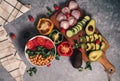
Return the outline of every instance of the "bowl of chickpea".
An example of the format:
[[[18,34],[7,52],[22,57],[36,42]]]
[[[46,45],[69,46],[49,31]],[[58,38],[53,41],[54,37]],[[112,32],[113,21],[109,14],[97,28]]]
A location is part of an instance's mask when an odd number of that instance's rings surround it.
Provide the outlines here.
[[[52,64],[50,63],[54,60],[56,53],[56,47],[53,41],[49,38],[45,36],[39,35],[34,37],[33,37],[29,40],[28,41],[26,44],[25,49],[25,55],[27,59],[32,65],[40,67],[42,66],[46,66],[50,64]]]

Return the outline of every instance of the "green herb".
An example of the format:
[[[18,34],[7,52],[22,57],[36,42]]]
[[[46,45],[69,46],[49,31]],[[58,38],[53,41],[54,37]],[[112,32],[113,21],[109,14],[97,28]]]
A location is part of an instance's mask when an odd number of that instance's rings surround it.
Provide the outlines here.
[[[86,69],[87,70],[92,70],[91,63],[88,61],[86,64],[85,70]]]
[[[33,76],[33,72],[35,75],[37,71],[37,68],[35,67],[30,67],[28,71],[27,69],[27,73],[31,76]]]
[[[56,60],[60,60],[60,55],[57,53],[55,57]]]
[[[81,67],[77,69],[81,72],[82,70],[83,72],[83,69],[85,68]]]
[[[56,54],[55,53],[55,52],[54,48],[49,50],[49,49],[46,48],[42,46],[38,46],[34,51],[29,49],[26,50],[26,52],[29,56],[33,56],[33,57],[38,54],[42,55],[43,58],[47,58],[48,56]]]

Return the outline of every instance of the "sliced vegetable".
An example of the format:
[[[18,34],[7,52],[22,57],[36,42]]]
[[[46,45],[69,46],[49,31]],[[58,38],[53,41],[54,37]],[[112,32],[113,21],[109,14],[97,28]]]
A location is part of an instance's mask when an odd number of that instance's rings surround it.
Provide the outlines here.
[[[81,14],[79,10],[73,10],[71,13],[72,16],[74,17],[78,20],[79,19]]]
[[[61,56],[71,56],[73,52],[73,48],[72,47],[68,41],[65,41],[61,43],[57,48],[58,54]]]
[[[41,33],[39,34],[47,35],[51,32],[54,26],[53,22],[51,20],[47,18],[41,18],[38,23],[37,26],[37,30]]]
[[[104,50],[106,46],[105,41],[104,43],[102,40],[100,49],[103,50]]]
[[[72,10],[79,8],[78,7],[78,6],[77,2],[73,1],[70,1],[68,7],[69,5],[69,9]]]
[[[89,53],[89,60],[93,62],[98,60],[103,54],[103,51],[101,50],[96,50],[98,51],[93,51]]]
[[[49,35],[49,36],[53,41],[55,44],[58,44],[63,41],[63,35],[61,34],[62,33],[57,30],[55,28]]]
[[[61,28],[68,29],[69,27],[69,22],[65,20],[63,21],[61,21],[60,26]]]
[[[78,22],[76,26],[72,27],[72,29],[68,29],[66,32],[66,36],[69,38],[75,35],[82,30],[83,27],[86,23],[87,25],[87,23],[90,19],[90,17],[89,16],[85,16],[84,18],[82,21]],[[85,23],[84,25],[82,22],[84,19]]]
[[[70,13],[70,9],[67,7],[63,7],[65,8],[62,8],[61,12],[65,14],[68,13]]]
[[[53,44],[50,40],[46,40],[45,45],[45,46],[47,49],[51,49],[55,47],[54,46]]]
[[[77,20],[72,16],[71,15],[68,19],[69,25],[72,26],[76,24],[77,22]]]
[[[66,15],[61,12],[57,15],[56,20],[60,22],[60,21],[65,20],[67,19]]]

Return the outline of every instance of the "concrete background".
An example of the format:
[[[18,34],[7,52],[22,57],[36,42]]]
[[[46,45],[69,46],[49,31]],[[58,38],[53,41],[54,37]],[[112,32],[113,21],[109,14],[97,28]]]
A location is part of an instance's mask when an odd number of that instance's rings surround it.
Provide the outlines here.
[[[109,61],[116,67],[116,71],[113,75],[112,77],[112,81],[120,81],[120,51],[119,53],[120,47],[120,6],[120,1],[118,0],[77,0],[78,3],[80,7],[81,8],[87,13],[89,13],[95,19],[97,23],[96,22],[97,27],[103,35],[108,41],[110,45],[110,47],[107,51],[107,54],[106,54]],[[52,66],[50,67],[38,68],[38,70],[37,74],[31,77],[26,73],[25,73],[24,77],[24,81],[65,81],[107,81],[107,75],[104,70],[103,66],[99,63],[96,62],[92,63],[93,70],[91,71],[86,71],[80,72],[72,67],[69,61],[69,58],[67,57],[61,57],[61,58],[58,62],[57,60],[53,61]],[[21,30],[25,28],[26,26],[30,28],[34,29],[34,23],[31,23],[29,22],[27,17],[29,14],[34,16],[36,19],[39,15],[44,14],[47,12],[46,6],[47,6],[53,9],[53,4],[62,4],[67,0],[22,0],[21,2],[25,3],[26,4],[28,3],[32,5],[32,7],[30,11],[26,13],[22,16],[16,20],[10,23],[5,27],[8,33],[10,32],[14,32],[17,36],[20,36],[22,34],[17,30]],[[20,55],[26,64],[28,70],[30,66],[31,66],[26,59],[24,55],[24,52],[22,47],[25,45],[21,43],[22,45],[18,47],[19,39],[22,43],[23,40],[19,38],[17,41],[13,41]],[[2,71],[2,68],[0,68],[0,74],[5,74],[8,72]],[[2,80],[0,78],[0,81],[8,81],[8,79],[7,80],[4,76]],[[32,34],[33,35],[38,34],[36,33]],[[14,80],[9,80],[9,81],[13,81]],[[84,63],[83,66],[85,65]],[[9,76],[11,75],[6,75]]]

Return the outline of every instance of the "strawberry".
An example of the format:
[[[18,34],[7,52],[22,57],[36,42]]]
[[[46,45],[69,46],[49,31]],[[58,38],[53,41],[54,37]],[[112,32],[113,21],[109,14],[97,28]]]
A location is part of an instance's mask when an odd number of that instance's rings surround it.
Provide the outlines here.
[[[16,39],[16,35],[14,33],[10,33],[10,37],[13,39]]]
[[[33,16],[29,15],[28,16],[30,22],[34,22],[34,20]]]
[[[57,12],[60,8],[59,6],[55,4],[54,7],[54,8]]]

